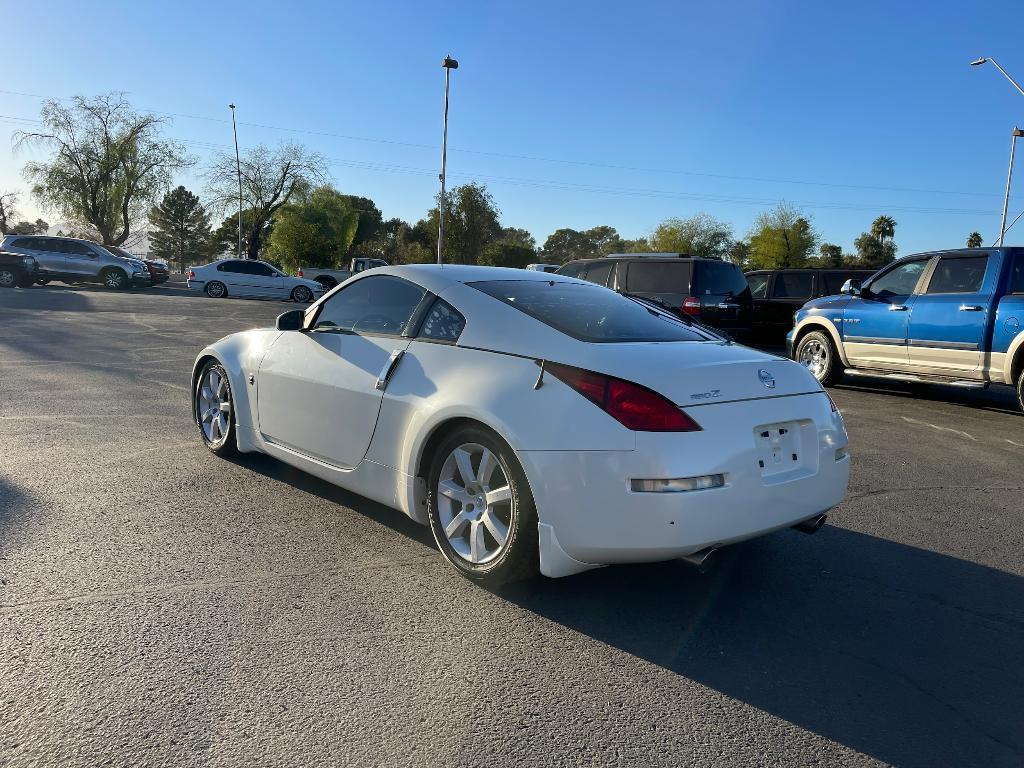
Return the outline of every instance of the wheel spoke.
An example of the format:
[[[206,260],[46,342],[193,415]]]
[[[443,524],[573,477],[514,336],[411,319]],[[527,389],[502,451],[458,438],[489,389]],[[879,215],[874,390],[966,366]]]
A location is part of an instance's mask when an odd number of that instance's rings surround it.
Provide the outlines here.
[[[484,447],[480,460],[476,477],[477,485],[486,488],[492,474],[497,464],[493,453]]]
[[[484,536],[484,527],[480,521],[472,521],[470,529],[470,560],[474,563],[479,563],[487,554]]]
[[[511,491],[510,486],[507,485],[500,488],[487,492],[485,498],[488,507],[498,503],[509,501],[511,500]]]
[[[445,532],[449,539],[459,534],[470,521],[471,517],[464,509],[453,518],[449,524],[445,528]]]
[[[200,392],[201,399],[207,403],[208,403],[212,400],[213,394],[209,386],[204,384]]]
[[[458,485],[454,480],[444,480],[439,483],[438,490],[439,494],[455,501],[462,501],[465,496],[465,491],[463,487]]]
[[[219,420],[214,418],[210,422],[210,438],[214,441],[219,439]]]
[[[208,377],[209,385],[211,390],[215,395],[219,393],[219,389],[221,381],[221,378],[217,372],[211,370]]]
[[[508,529],[504,524],[492,510],[488,509],[482,517],[482,521],[497,543],[499,548],[503,547],[508,535]]]
[[[459,448],[454,453],[456,463],[464,484],[468,488],[475,480],[475,474],[472,467],[471,456],[466,450]]]

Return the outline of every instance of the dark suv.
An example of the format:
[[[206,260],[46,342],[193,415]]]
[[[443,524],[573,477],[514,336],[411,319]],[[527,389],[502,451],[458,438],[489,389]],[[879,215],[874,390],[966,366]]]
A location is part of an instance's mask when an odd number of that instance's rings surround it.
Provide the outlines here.
[[[651,300],[678,313],[691,316],[703,323],[740,337],[747,335],[751,325],[752,301],[749,288],[741,270],[737,265],[717,259],[696,257],[683,254],[654,253],[650,254],[614,254],[600,259],[572,261],[561,267],[556,274],[580,278],[606,286],[622,293]]]
[[[842,286],[848,279],[864,280],[876,271],[871,269],[831,268],[808,268],[800,269],[759,270],[747,273],[746,278],[753,300],[753,336],[760,341],[782,343],[793,324],[794,313],[812,299],[824,296],[839,294]]]
[[[31,256],[15,253],[0,251],[0,288],[21,287],[28,287],[36,282],[38,274],[38,265],[35,259]]]

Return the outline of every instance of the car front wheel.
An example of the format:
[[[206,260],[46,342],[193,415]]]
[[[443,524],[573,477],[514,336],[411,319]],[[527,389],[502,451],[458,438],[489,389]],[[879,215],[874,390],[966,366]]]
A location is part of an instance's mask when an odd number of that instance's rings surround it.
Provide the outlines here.
[[[103,271],[102,278],[103,283],[107,288],[116,290],[124,288],[128,281],[127,275],[124,271],[114,268]]]
[[[830,339],[823,331],[813,331],[802,337],[797,346],[795,354],[795,360],[805,367],[823,386],[833,383],[838,377],[841,372],[841,365],[838,360],[836,351]]]
[[[204,443],[214,453],[221,456],[232,455],[238,451],[234,437],[234,409],[229,380],[225,369],[220,363],[210,360],[203,368],[198,378],[194,394],[194,407],[195,419]]]
[[[469,426],[458,429],[442,442],[434,456],[428,480],[428,517],[434,537],[443,555],[460,573],[474,581],[499,584],[533,576],[538,570],[538,538],[536,509],[523,470],[511,448],[496,434],[482,427]]]
[[[311,303],[313,300],[313,294],[309,287],[299,285],[295,287],[292,292],[291,295],[292,300],[298,303]]]

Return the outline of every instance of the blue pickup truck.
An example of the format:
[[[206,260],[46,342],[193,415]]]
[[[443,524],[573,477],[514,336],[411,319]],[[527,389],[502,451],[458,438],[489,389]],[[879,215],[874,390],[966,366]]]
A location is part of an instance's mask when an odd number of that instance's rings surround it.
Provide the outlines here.
[[[794,327],[787,336],[788,355],[805,366],[823,385],[833,382],[844,372],[982,388],[994,384],[1015,386],[1022,409],[1024,405],[1024,248],[1007,248],[954,250],[913,255],[890,264],[863,282],[847,281],[840,295],[811,300],[796,312]]]

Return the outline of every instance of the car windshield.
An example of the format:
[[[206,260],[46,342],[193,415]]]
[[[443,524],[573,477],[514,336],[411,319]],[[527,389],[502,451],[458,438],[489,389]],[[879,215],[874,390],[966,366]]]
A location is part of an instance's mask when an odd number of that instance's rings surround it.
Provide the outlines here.
[[[559,281],[519,281],[505,280],[468,283],[473,287],[565,334],[582,341],[599,343],[708,341],[714,338],[667,315],[597,285]]]

